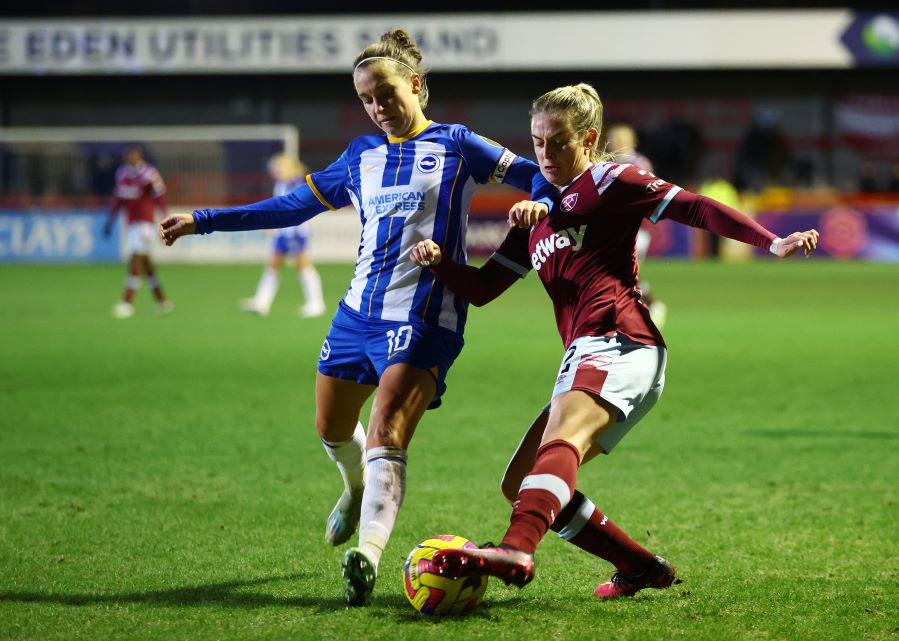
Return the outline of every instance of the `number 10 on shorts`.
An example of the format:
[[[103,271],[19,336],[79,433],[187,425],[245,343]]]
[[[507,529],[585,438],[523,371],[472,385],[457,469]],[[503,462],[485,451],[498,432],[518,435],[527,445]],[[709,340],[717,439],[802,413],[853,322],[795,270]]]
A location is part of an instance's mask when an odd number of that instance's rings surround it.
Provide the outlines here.
[[[394,356],[399,352],[407,349],[410,344],[412,336],[412,325],[404,325],[395,330],[390,330],[386,332],[388,343],[388,360]]]

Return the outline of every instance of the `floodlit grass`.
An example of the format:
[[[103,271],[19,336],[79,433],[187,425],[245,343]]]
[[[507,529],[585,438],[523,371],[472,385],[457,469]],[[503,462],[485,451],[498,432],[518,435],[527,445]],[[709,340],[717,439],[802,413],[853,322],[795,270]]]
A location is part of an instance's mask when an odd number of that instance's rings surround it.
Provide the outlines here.
[[[491,306],[471,311],[466,348],[451,372],[444,407],[425,416],[410,450],[409,489],[370,609],[344,610],[339,565],[342,552],[323,541],[324,521],[340,491],[339,478],[314,434],[312,393],[316,359],[330,319],[299,320],[299,290],[287,272],[270,318],[239,314],[236,301],[254,288],[259,267],[165,266],[161,275],[177,307],[169,317],[156,317],[143,288],[133,320],[114,322],[109,313],[124,276],[120,266],[5,266],[0,269],[2,346],[0,350],[0,639],[105,639],[416,639],[894,639],[899,632],[899,482],[897,372],[899,357],[899,266],[799,260],[738,265],[650,262],[644,272],[669,307],[667,389],[658,406],[612,455],[583,468],[578,486],[640,542],[676,563],[685,582],[666,591],[646,591],[633,600],[599,603],[591,590],[612,568],[550,535],[538,551],[538,578],[524,590],[491,584],[482,607],[466,618],[440,621],[419,616],[402,594],[401,565],[410,548],[429,535],[450,532],[480,541],[502,537],[509,513],[497,487],[508,456],[550,392],[562,351],[546,298],[533,275]],[[332,310],[350,279],[350,266],[321,268]]]

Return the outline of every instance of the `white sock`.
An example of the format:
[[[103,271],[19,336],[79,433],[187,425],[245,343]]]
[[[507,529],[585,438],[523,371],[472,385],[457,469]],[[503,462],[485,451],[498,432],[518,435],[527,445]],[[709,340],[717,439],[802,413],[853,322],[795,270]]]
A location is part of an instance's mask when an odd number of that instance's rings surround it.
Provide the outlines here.
[[[400,507],[404,498],[406,481],[406,449],[384,446],[368,450],[368,478],[362,502],[359,536],[359,547],[372,561],[376,568],[392,531]]]
[[[276,294],[279,283],[279,277],[277,271],[267,266],[260,280],[254,297],[258,306],[262,308],[269,309]]]
[[[335,462],[344,482],[346,492],[352,493],[361,489],[365,482],[365,454],[366,434],[361,422],[358,422],[352,438],[342,442],[329,442],[321,439],[329,458]]]
[[[305,303],[310,306],[324,306],[323,300],[321,281],[320,277],[316,269],[312,265],[301,269],[299,275],[300,281],[304,296]]]

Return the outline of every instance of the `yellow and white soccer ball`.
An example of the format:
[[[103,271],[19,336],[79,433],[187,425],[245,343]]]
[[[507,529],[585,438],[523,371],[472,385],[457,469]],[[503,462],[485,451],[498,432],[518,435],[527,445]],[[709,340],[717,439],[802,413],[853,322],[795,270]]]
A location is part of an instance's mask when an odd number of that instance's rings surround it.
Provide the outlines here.
[[[452,535],[437,535],[423,541],[410,552],[404,566],[404,581],[405,593],[412,606],[422,614],[431,615],[459,615],[467,613],[476,607],[486,590],[488,581],[486,576],[463,577],[457,579],[441,576],[431,564],[431,560],[436,550],[452,548],[477,548],[475,544],[464,537]]]

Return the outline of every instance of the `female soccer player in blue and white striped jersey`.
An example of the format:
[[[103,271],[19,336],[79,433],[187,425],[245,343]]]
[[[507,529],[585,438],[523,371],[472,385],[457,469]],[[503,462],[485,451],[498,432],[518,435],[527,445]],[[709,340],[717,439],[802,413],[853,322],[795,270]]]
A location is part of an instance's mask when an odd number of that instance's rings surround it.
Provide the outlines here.
[[[279,286],[279,273],[286,259],[290,258],[295,268],[303,292],[304,302],[298,313],[303,318],[311,318],[323,315],[326,309],[323,299],[320,277],[311,260],[307,248],[309,237],[309,223],[304,223],[296,226],[279,229],[274,236],[271,253],[253,297],[242,300],[240,304],[243,310],[267,317]],[[274,196],[281,196],[294,191],[300,184],[305,184],[306,168],[298,158],[281,152],[269,160],[269,174],[275,179]]]
[[[540,175],[537,165],[460,125],[433,123],[422,113],[429,96],[419,49],[403,30],[394,30],[364,49],[354,61],[353,81],[360,101],[381,133],[357,137],[334,164],[307,177],[307,183],[289,194],[246,206],[171,216],[162,222],[159,233],[168,245],[184,234],[282,227],[298,224],[320,213],[352,204],[362,217],[362,233],[354,277],[334,317],[320,354],[316,386],[316,427],[327,451],[341,472],[346,488],[328,519],[326,538],[335,546],[348,540],[359,525],[359,546],[348,550],[343,561],[347,604],[366,605],[373,591],[379,560],[390,535],[404,494],[407,448],[424,410],[437,407],[446,388],[445,376],[461,349],[468,304],[408,259],[411,249],[422,239],[433,238],[454,261],[466,262],[465,234],[469,205],[476,183],[503,182],[536,194],[535,201],[555,191]],[[374,394],[367,436],[359,420],[362,406]]]

